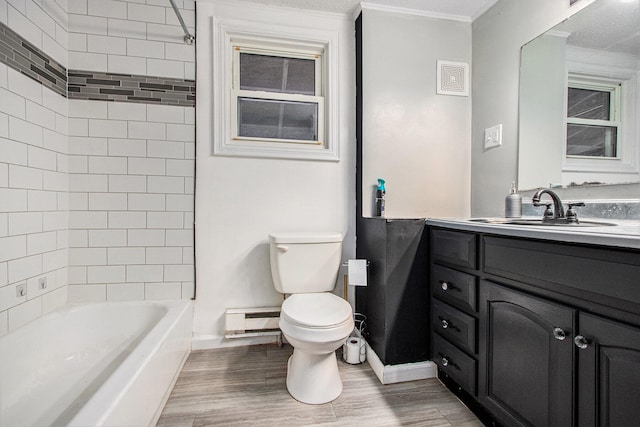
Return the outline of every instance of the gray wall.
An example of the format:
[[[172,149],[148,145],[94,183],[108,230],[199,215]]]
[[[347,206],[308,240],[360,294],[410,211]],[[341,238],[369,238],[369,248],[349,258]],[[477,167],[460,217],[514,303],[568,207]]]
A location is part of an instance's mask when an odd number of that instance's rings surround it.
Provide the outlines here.
[[[517,180],[518,107],[520,51],[521,46],[569,16],[569,0],[499,0],[494,7],[473,22],[472,29],[473,50],[472,69],[472,117],[471,216],[492,216],[503,215],[504,198],[510,187],[510,182]],[[503,143],[501,147],[485,151],[483,147],[484,129],[503,123]],[[582,0],[572,8],[571,13],[583,4],[588,4],[590,0]]]

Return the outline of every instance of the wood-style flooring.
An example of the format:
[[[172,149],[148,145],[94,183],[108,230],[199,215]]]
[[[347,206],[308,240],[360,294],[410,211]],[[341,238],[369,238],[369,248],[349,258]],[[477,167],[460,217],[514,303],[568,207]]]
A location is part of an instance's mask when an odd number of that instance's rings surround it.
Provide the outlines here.
[[[388,426],[471,427],[482,426],[479,420],[451,393],[436,379],[431,379],[386,385],[382,385],[367,363],[360,365],[349,365],[339,359],[338,364],[344,388],[342,394],[335,401],[321,405],[307,405],[294,400],[288,393],[285,385],[287,361],[292,352],[291,346],[262,345],[199,351],[191,352],[158,421],[157,427],[246,426],[368,426]]]

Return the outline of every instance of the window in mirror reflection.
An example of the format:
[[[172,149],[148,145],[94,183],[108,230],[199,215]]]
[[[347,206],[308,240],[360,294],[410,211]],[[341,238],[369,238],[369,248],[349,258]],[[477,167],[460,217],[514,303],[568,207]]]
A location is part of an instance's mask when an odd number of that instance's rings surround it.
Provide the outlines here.
[[[570,76],[567,101],[567,135],[566,156],[584,156],[593,157],[616,158],[618,153],[618,141],[619,129],[621,125],[619,108],[621,95],[621,85],[617,82],[606,82],[582,79]]]

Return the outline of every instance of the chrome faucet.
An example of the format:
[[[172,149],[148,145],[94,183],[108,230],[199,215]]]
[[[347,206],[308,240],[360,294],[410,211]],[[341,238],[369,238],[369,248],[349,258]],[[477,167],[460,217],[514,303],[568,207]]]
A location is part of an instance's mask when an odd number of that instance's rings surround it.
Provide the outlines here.
[[[575,211],[572,207],[579,206],[585,206],[584,202],[569,203],[568,205],[569,209],[566,216],[562,202],[557,194],[551,190],[547,189],[540,189],[532,196],[532,202],[534,206],[539,206],[546,205],[546,209],[543,215],[543,222],[569,223],[570,224],[579,222]],[[546,193],[551,197],[554,208],[552,212],[550,208],[551,203],[540,202],[541,196]]]

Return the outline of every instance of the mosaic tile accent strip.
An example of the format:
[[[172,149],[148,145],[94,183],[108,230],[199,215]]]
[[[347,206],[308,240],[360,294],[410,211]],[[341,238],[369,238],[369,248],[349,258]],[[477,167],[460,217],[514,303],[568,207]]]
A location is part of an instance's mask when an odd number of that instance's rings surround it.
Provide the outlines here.
[[[63,96],[67,97],[67,72],[66,68],[35,46],[24,39],[4,24],[0,23],[0,62],[29,77]]]
[[[181,106],[195,106],[195,81],[181,79],[125,74],[110,73],[75,70],[68,70],[68,98],[73,99],[112,101]]]

